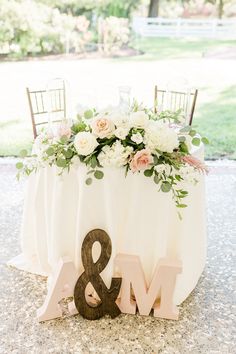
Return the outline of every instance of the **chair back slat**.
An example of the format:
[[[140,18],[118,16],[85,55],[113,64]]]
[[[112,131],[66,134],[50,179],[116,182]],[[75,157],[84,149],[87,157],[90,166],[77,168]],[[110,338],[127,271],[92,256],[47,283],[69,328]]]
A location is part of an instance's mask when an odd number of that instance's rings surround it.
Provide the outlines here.
[[[50,119],[52,123],[59,123],[62,119],[66,118],[66,101],[65,84],[62,80],[62,86],[48,89],[35,90],[31,90],[28,88],[26,88],[30,112],[33,131],[34,138],[38,136],[37,126],[45,125],[49,123],[48,118],[50,113]]]
[[[187,92],[183,92],[174,90],[164,90],[160,89],[159,90],[157,86],[155,86],[154,97],[154,111],[157,112],[157,109],[160,105],[163,111],[163,108],[174,111],[177,111],[178,109],[182,109],[188,121],[189,126],[190,125],[192,124],[196,103],[198,92],[198,90],[196,89],[192,91]]]

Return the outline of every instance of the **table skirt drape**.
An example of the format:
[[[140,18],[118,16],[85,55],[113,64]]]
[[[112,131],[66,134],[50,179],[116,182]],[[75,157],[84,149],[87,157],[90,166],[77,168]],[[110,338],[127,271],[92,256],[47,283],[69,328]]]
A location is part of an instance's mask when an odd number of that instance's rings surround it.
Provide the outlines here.
[[[184,301],[196,285],[203,270],[206,258],[206,233],[204,176],[200,175],[198,184],[194,186],[183,183],[183,187],[190,192],[186,199],[187,209],[181,209],[183,220],[179,220],[174,202],[171,193],[162,193],[151,178],[145,177],[143,173],[137,174],[128,173],[126,178],[123,168],[104,168],[104,178],[100,180],[93,179],[93,183],[88,186],[84,183],[87,178],[87,167],[79,162],[76,166],[72,167],[69,173],[65,172],[59,177],[57,167],[47,167],[30,176],[26,188],[21,237],[22,254],[11,260],[9,264],[24,270],[38,274],[48,276],[56,265],[60,257],[67,256],[73,260],[79,274],[84,270],[81,261],[81,248],[82,242],[87,233],[93,229],[100,228],[106,231],[112,240],[112,256],[107,266],[101,274],[108,287],[114,270],[113,263],[116,254],[121,253],[140,256],[147,283],[151,282],[153,271],[160,257],[168,257],[181,260],[183,267],[182,273],[178,275],[174,297],[174,303],[179,304]],[[99,245],[95,245],[93,250],[94,258],[98,257],[99,251]],[[202,157],[202,147],[196,151],[195,155]]]

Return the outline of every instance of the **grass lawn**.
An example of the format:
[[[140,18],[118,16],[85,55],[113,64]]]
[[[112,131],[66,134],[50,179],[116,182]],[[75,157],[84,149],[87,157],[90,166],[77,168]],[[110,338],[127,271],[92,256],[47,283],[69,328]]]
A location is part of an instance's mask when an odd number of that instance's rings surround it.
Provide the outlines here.
[[[170,59],[193,58],[201,58],[206,56],[216,51],[221,51],[230,47],[236,49],[236,40],[226,40],[204,39],[180,39],[158,38],[135,38],[132,43],[133,47],[144,52],[143,56],[137,56],[135,60],[155,60]],[[131,57],[130,60],[134,60]]]
[[[17,156],[20,150],[24,148],[30,149],[32,142],[32,129],[27,108],[27,102],[23,90],[26,85],[22,80],[26,77],[42,76],[46,70],[55,72],[54,78],[59,73],[67,72],[70,82],[74,82],[82,89],[89,89],[94,82],[98,83],[103,90],[104,80],[118,86],[129,75],[133,80],[132,85],[138,87],[144,95],[146,89],[142,83],[153,74],[153,68],[159,70],[155,79],[159,78],[161,74],[165,77],[171,69],[177,67],[178,74],[183,75],[188,70],[190,79],[200,88],[194,124],[203,135],[208,137],[211,143],[206,149],[206,158],[227,158],[236,159],[236,76],[235,72],[236,60],[212,58],[212,53],[228,51],[232,48],[236,53],[236,41],[196,40],[149,38],[134,41],[133,45],[146,53],[134,57],[98,60],[86,60],[73,62],[68,60],[51,62],[39,61],[30,62],[0,63],[0,74],[2,79],[0,83],[0,95],[9,97],[5,86],[9,85],[9,93],[15,85],[15,100],[9,101],[13,103],[9,115],[7,109],[9,104],[3,100],[0,110],[0,156]],[[3,75],[5,66],[10,70],[14,81],[10,84],[6,73],[4,82]],[[18,91],[22,89],[22,96],[18,97]],[[22,104],[17,106],[17,98]]]
[[[212,159],[226,157],[232,159],[236,159],[236,85],[225,89],[221,92],[219,92],[215,100],[211,101],[200,106],[197,112],[195,121],[199,132],[208,137],[210,141],[210,145],[206,147],[206,156]]]

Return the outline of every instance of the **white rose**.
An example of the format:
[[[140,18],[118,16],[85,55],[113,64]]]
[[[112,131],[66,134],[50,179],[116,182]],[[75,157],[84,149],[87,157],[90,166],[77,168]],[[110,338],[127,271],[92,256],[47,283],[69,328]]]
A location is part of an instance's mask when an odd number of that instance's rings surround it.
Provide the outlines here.
[[[131,124],[133,127],[139,128],[143,128],[147,127],[147,126],[149,122],[149,118],[147,114],[143,111],[136,111],[138,112],[133,112],[130,114],[130,118]]]
[[[84,156],[86,156],[92,153],[98,145],[98,143],[94,135],[88,132],[80,132],[75,136],[74,145],[78,154]]]
[[[143,142],[143,138],[141,134],[139,133],[134,133],[136,134],[132,134],[131,139],[131,140],[137,144],[139,144]]]
[[[105,116],[105,117],[98,118],[94,119],[91,125],[93,134],[100,138],[107,138],[111,137],[115,129],[115,126],[111,119],[110,119]]]
[[[114,131],[114,135],[118,138],[122,140],[125,139],[128,134],[130,129],[129,127],[121,126],[119,127]]]

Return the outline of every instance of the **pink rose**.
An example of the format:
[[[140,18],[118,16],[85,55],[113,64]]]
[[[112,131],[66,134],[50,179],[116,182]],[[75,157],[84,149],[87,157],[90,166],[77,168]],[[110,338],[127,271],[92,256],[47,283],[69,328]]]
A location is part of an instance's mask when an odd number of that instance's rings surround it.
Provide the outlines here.
[[[57,135],[58,137],[62,137],[64,136],[68,138],[68,140],[71,136],[71,129],[69,125],[65,123],[61,123],[59,127],[58,126]]]
[[[111,136],[115,129],[115,125],[114,124],[110,119],[106,118],[98,118],[94,120],[91,126],[92,128],[92,133],[98,137],[101,138],[105,138]]]
[[[130,167],[133,173],[138,171],[147,169],[148,166],[152,163],[153,163],[153,158],[149,150],[148,149],[145,149],[138,151],[133,157],[130,163]]]

